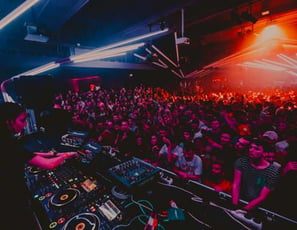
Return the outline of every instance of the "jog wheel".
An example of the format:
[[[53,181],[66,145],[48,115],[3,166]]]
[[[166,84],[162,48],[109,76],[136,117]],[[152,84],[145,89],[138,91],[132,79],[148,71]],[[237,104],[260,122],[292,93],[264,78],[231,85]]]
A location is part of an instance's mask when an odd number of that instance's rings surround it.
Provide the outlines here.
[[[79,190],[72,188],[68,188],[66,189],[58,192],[51,198],[50,203],[52,205],[56,207],[61,207],[66,205],[70,203],[76,199],[79,196],[80,192]]]
[[[100,220],[97,215],[90,213],[81,213],[77,215],[68,220],[66,224],[64,225],[63,230],[99,230],[100,228]]]
[[[28,166],[27,168],[29,173],[32,174],[37,174],[43,171],[44,171],[44,170],[38,167],[34,166]]]

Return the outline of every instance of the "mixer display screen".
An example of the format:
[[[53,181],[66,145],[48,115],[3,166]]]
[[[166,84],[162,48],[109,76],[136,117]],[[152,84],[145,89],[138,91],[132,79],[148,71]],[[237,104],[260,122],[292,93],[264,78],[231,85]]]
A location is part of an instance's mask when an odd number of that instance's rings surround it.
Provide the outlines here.
[[[124,185],[129,188],[135,186],[140,186],[146,183],[154,178],[154,177],[160,170],[154,166],[137,158],[134,157],[133,159],[126,161],[111,168],[108,171],[110,174]]]
[[[96,180],[93,180],[87,179],[81,183],[81,187],[87,192],[89,192],[93,190],[97,187]]]

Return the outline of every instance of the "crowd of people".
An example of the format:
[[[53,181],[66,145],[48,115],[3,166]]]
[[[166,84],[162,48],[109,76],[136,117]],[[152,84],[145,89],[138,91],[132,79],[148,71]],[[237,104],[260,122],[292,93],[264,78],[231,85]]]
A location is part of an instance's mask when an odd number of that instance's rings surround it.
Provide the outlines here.
[[[286,203],[293,207],[292,197],[286,195],[287,188],[291,191],[290,184],[296,182],[297,168],[297,149],[295,143],[297,139],[297,92],[293,90],[282,90],[278,89],[262,92],[249,91],[244,93],[226,92],[222,93],[216,92],[186,96],[177,96],[163,89],[141,86],[130,89],[126,88],[110,89],[99,88],[93,91],[75,92],[70,90],[56,95],[54,103],[55,107],[70,112],[72,116],[71,129],[89,131],[91,140],[102,145],[109,145],[116,149],[125,156],[136,156],[152,164],[174,171],[180,178],[196,180],[209,186],[220,192],[225,192],[232,195],[232,202],[237,206],[239,199],[247,200],[248,204],[243,208],[248,210],[264,204],[275,206],[285,213],[290,213],[289,209],[284,207]],[[280,198],[282,202],[277,201],[280,196],[285,196]]]
[[[249,91],[244,93],[227,92],[223,93],[207,93],[188,96],[178,96],[160,88],[146,87],[142,85],[134,88],[105,89],[98,87],[94,90],[77,92],[70,90],[56,94],[53,103],[54,109],[66,112],[70,114],[69,130],[86,131],[89,135],[89,140],[116,149],[124,157],[136,156],[152,164],[174,172],[180,180],[195,180],[212,188],[218,192],[224,192],[231,195],[233,205],[237,208],[252,212],[257,207],[262,206],[296,219],[295,213],[296,201],[296,186],[292,186],[297,180],[297,91],[291,90],[275,90],[264,92]],[[20,164],[29,163],[45,169],[51,169],[60,165],[68,158],[77,156],[77,153],[32,153],[25,152],[20,160],[16,161],[12,159],[19,151],[21,143],[17,141],[26,123],[26,114],[24,109],[15,104],[5,103],[1,105],[1,125],[6,128],[1,131],[1,142],[3,146],[9,144],[14,152],[6,162],[11,162],[3,169],[8,171],[12,162],[16,162],[12,167],[21,169]],[[15,181],[22,180],[21,170],[17,177]],[[246,201],[244,206],[240,203],[240,199]],[[13,182],[8,179],[7,184]]]

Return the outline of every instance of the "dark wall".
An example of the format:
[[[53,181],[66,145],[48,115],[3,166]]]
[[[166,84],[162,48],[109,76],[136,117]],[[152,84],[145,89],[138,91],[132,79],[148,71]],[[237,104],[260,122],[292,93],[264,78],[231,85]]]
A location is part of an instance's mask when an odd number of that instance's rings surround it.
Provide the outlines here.
[[[14,84],[16,97],[18,102],[23,104],[27,108],[36,109],[34,110],[41,111],[49,108],[53,106],[52,105],[54,97],[54,84],[52,76],[48,75],[41,75],[37,76],[22,76],[19,78],[14,80]]]

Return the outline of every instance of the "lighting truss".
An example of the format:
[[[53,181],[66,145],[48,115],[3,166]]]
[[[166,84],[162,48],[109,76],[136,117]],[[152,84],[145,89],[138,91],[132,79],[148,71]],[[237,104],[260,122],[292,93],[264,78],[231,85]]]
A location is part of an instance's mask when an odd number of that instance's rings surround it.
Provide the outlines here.
[[[165,69],[168,68],[168,65],[163,62],[160,58],[158,58],[156,63],[156,61],[151,62],[154,64],[160,67]],[[144,49],[151,55],[153,55],[153,54],[148,48]]]
[[[19,6],[6,16],[2,19],[0,21],[0,29],[1,29],[11,22],[16,18],[19,16],[35,4],[40,0],[27,0]]]

